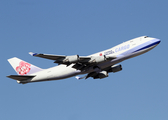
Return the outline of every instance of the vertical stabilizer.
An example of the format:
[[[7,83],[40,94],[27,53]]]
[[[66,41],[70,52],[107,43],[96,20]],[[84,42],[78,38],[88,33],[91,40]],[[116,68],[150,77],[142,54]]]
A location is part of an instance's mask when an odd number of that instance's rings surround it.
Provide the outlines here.
[[[16,72],[17,72],[18,75],[29,75],[37,72],[42,70],[42,69],[38,67],[24,61],[18,58],[14,57],[9,59],[8,60],[8,61]]]

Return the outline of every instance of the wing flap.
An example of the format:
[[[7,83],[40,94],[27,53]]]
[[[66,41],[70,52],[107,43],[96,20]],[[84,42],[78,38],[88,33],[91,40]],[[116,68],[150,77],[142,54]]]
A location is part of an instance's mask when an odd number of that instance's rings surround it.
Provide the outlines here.
[[[22,81],[35,77],[35,76],[22,75],[10,75],[6,77],[16,80]]]

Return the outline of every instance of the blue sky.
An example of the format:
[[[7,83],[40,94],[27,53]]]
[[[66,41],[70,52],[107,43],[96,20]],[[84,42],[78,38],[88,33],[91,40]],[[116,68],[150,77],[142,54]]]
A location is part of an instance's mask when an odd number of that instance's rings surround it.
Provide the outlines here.
[[[119,0],[115,1],[109,0],[87,0],[83,1],[75,0],[14,0],[0,0],[0,38],[1,42],[0,47],[1,58],[0,102],[0,119],[5,120],[51,120],[55,119],[60,120],[113,120],[123,120],[127,119],[132,120],[168,120],[168,90],[167,61],[168,57],[167,53],[168,35],[168,13],[167,0]],[[17,74],[6,60],[12,57],[17,57],[42,68],[47,68],[57,65],[53,61],[30,56],[27,52],[33,52],[66,55],[72,55],[76,54],[83,55],[87,55],[107,49],[130,39],[145,35],[161,39],[161,43],[155,48],[147,53],[129,60],[122,62],[123,70],[117,73],[111,73],[109,77],[101,80],[95,80],[90,78],[86,80],[77,80],[73,77],[68,79],[55,81],[34,83],[22,85],[16,83],[16,81],[5,77],[11,74]]]

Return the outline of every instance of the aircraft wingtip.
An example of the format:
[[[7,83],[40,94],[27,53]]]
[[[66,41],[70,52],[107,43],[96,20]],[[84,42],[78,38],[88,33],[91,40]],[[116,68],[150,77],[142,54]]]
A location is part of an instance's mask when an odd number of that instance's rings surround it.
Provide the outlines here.
[[[33,56],[37,55],[37,53],[29,52],[30,55]]]
[[[75,78],[78,80],[85,78],[86,78],[86,76],[82,77],[76,76]]]
[[[78,80],[81,78],[78,76],[74,77]]]

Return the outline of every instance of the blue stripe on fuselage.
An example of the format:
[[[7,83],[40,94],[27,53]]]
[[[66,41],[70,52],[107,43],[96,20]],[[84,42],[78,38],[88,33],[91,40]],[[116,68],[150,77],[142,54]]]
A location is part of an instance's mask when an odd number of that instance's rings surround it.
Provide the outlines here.
[[[130,49],[122,53],[120,55],[126,56],[125,55],[128,55],[132,53],[134,53],[138,51],[140,51],[160,43],[160,40],[159,39],[153,39],[153,40],[151,40],[151,42],[150,41],[148,41]],[[153,42],[152,41],[153,41]],[[152,43],[151,42],[152,42]]]
[[[141,50],[146,49],[155,45],[159,44],[160,42],[161,41],[156,41],[158,42],[155,42],[146,46],[135,51],[133,53]]]

